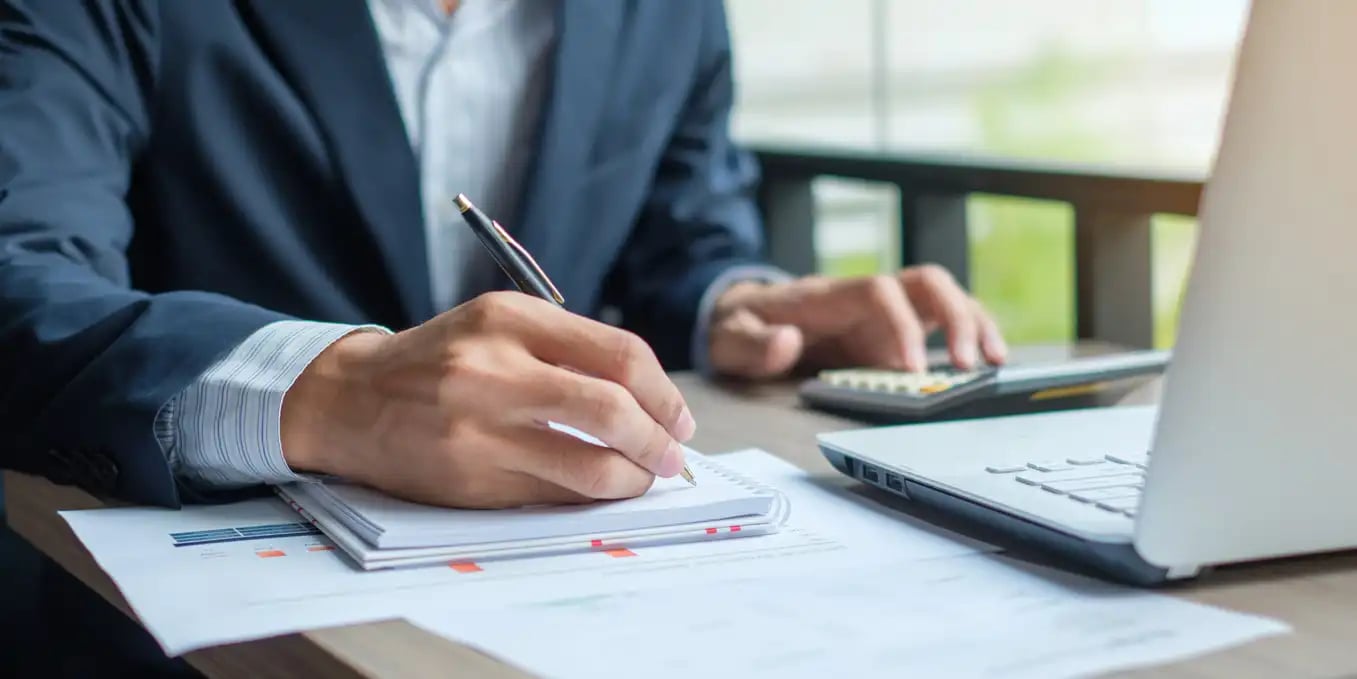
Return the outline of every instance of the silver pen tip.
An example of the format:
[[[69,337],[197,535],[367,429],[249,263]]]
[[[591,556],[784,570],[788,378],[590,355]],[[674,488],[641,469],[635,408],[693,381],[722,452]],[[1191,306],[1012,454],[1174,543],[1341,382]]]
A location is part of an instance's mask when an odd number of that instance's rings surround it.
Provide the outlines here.
[[[462,213],[469,211],[474,206],[464,194],[459,194],[455,197],[454,202]]]
[[[696,486],[697,483],[692,473],[686,464],[681,471],[680,476],[692,486]]]

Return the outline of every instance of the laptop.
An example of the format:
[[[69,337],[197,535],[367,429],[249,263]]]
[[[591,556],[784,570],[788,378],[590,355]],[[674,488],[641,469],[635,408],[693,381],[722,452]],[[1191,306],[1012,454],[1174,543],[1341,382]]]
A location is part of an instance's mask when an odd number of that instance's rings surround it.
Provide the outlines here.
[[[1126,583],[1149,585],[1197,576],[1214,566],[1357,547],[1357,200],[1357,84],[1350,72],[1357,59],[1357,3],[1338,0],[1299,2],[1256,0],[1239,51],[1221,145],[1201,204],[1199,241],[1184,302],[1178,341],[1166,372],[1160,406],[1096,409],[830,433],[818,437],[821,450],[839,471],[932,508],[985,523]]]

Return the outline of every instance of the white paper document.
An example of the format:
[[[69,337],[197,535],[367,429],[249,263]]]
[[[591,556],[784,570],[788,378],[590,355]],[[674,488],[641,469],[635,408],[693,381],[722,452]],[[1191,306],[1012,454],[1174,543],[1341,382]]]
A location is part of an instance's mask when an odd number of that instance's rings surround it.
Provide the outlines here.
[[[181,509],[126,508],[65,512],[61,514],[119,588],[146,627],[168,653],[174,656],[197,648],[316,628],[438,611],[467,613],[557,600],[564,596],[584,597],[671,587],[699,590],[733,580],[836,572],[885,563],[906,563],[975,553],[989,548],[943,532],[842,491],[828,491],[798,469],[761,451],[719,456],[722,465],[783,492],[791,507],[791,515],[781,532],[763,536],[527,559],[452,563],[442,566],[369,572],[360,571],[323,536],[277,499],[264,499],[230,505]]]
[[[718,457],[723,465],[783,493],[792,509],[784,529],[772,535],[535,558],[456,562],[432,567],[363,572],[281,501],[271,499],[181,510],[126,508],[62,513],[74,531],[115,582],[152,635],[172,656],[208,646],[322,627],[402,617],[444,636],[469,643],[533,672],[559,677],[829,676],[1074,676],[1175,659],[1286,630],[1277,623],[1013,562],[993,555],[992,548],[951,535],[825,483],[765,453],[752,451]]]
[[[540,676],[585,679],[646,677],[652,679],[722,676],[759,677],[968,677],[1047,678],[1081,676],[1178,659],[1286,631],[1283,624],[1023,564],[990,554],[950,559],[867,566],[848,572],[746,578],[717,584],[555,599],[469,617],[430,609],[410,616],[412,622],[437,634],[469,644]]]

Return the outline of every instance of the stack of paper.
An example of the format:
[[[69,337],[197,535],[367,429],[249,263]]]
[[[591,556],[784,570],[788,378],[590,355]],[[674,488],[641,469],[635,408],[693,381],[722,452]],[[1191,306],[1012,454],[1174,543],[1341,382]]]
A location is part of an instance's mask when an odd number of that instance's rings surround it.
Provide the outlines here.
[[[614,553],[581,552],[534,558],[452,563],[447,567],[360,572],[282,504],[268,499],[174,510],[138,506],[61,513],[125,596],[139,620],[169,654],[317,628],[403,617],[431,631],[469,644],[536,673],[556,677],[633,676],[639,666],[647,678],[743,676],[931,676],[1076,677],[1179,659],[1287,631],[1283,624],[1139,590],[1108,585],[980,553],[992,549],[918,522],[759,451],[716,456],[722,466],[781,491],[797,509],[777,533],[753,540],[724,540],[638,548],[625,559]],[[709,485],[707,467],[693,466],[703,486]]]
[[[722,467],[711,459],[689,450],[686,457],[699,485],[691,486],[680,478],[658,479],[649,491],[639,498],[583,505],[543,506],[494,511],[451,509],[405,502],[361,486],[327,483],[301,483],[279,489],[280,495],[366,569],[539,555],[586,550],[603,550],[747,536],[774,532],[785,519],[789,509],[781,494]]]

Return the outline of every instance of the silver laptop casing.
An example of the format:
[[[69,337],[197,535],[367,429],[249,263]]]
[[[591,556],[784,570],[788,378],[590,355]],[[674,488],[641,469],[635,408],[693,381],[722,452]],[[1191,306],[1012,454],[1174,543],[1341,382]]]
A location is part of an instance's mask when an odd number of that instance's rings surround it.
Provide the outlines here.
[[[1117,578],[1141,583],[1190,576],[1206,566],[1357,547],[1357,232],[1357,81],[1350,72],[1357,59],[1357,3],[1344,0],[1255,0],[1237,60],[1234,85],[1216,165],[1202,200],[1199,239],[1172,364],[1167,370],[1161,409],[1107,409],[829,434],[820,438],[822,450],[840,469],[861,479],[862,464],[874,464],[901,477],[901,494],[990,523],[1075,556],[1087,557]],[[1139,444],[1152,450],[1143,499],[1135,520],[1079,506],[1090,518],[1071,516],[1072,501],[984,473],[985,464],[1058,458],[1062,455],[1128,452]]]

